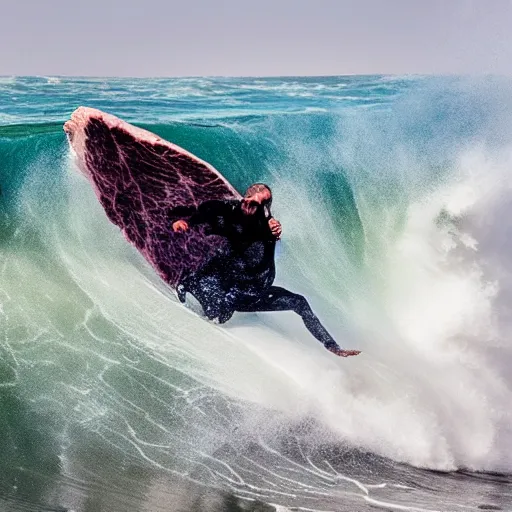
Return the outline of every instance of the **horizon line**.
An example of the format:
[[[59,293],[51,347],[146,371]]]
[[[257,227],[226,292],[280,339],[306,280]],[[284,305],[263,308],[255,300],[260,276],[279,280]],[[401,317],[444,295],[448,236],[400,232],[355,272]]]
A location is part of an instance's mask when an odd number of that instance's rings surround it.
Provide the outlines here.
[[[491,73],[458,73],[454,72],[432,73],[430,72],[426,73],[413,72],[409,73],[358,73],[332,74],[308,74],[304,75],[292,74],[246,75],[102,75],[86,74],[82,75],[74,74],[54,74],[50,73],[46,74],[0,74],[0,78],[75,78],[98,79],[110,79],[114,78],[131,79],[196,79],[200,78],[223,79],[254,79],[287,78],[331,78],[354,77],[413,77],[454,76],[508,76],[510,75]]]

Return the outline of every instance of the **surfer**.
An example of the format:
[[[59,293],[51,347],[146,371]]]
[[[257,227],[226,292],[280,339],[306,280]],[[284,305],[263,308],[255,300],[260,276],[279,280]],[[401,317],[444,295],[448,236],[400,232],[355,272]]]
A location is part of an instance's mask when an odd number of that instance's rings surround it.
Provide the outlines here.
[[[358,351],[341,349],[322,325],[303,296],[273,285],[275,274],[274,256],[276,241],[281,236],[281,224],[270,215],[272,196],[269,186],[258,184],[250,187],[243,198],[215,168],[182,148],[140,128],[135,127],[114,116],[95,109],[80,106],[63,126],[75,154],[79,168],[90,181],[109,219],[122,230],[128,241],[134,245],[165,281],[177,291],[179,299],[183,302],[188,291],[200,302],[207,317],[222,323],[230,319],[235,312],[293,311],[300,315],[309,331],[330,351],[342,356],[358,355]],[[169,220],[175,232],[187,231],[190,226],[201,226],[187,234],[169,233]]]
[[[217,252],[199,270],[188,275],[177,286],[178,299],[183,303],[188,292],[198,300],[207,318],[223,323],[229,320],[235,311],[244,312],[293,311],[299,315],[312,335],[324,345],[326,349],[342,357],[357,355],[361,351],[341,349],[315,315],[305,297],[273,285],[275,274],[274,256],[276,241],[280,239],[282,231],[281,225],[270,213],[272,194],[270,188],[264,184],[258,183],[250,186],[241,200],[213,200],[204,202],[197,208],[177,208],[172,212],[174,217],[180,219],[172,223],[173,232],[185,232],[192,226],[206,225],[208,234],[220,235],[227,240],[226,246],[220,246]]]

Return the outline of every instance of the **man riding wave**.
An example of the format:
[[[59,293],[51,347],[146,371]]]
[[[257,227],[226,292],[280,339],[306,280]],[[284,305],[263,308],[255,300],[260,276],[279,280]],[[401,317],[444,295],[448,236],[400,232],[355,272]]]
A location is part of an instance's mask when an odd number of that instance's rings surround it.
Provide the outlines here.
[[[189,218],[175,221],[172,226],[174,232],[185,232],[192,226],[207,225],[207,234],[221,235],[229,242],[224,246],[197,271],[185,277],[177,287],[178,297],[181,302],[185,302],[186,293],[193,295],[200,303],[206,316],[221,323],[228,321],[236,311],[243,312],[293,311],[300,315],[307,329],[318,340],[330,351],[342,357],[357,355],[361,351],[341,349],[315,315],[305,297],[273,285],[275,277],[275,264],[274,259],[276,243],[282,232],[281,224],[271,214],[272,192],[266,184],[258,183],[248,188],[242,200],[213,200],[205,202],[197,208],[178,208],[172,213],[176,216]]]

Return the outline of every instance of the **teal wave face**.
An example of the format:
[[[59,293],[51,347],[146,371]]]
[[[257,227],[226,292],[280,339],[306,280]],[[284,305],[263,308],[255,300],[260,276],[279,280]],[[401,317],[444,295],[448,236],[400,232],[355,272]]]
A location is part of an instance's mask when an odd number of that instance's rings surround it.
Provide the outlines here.
[[[427,498],[414,490],[406,497],[395,483],[426,480],[425,474],[399,463],[444,470],[462,468],[510,472],[507,447],[511,446],[508,323],[510,268],[508,261],[512,85],[504,79],[366,77],[134,80],[15,78],[0,85],[0,430],[12,433],[2,438],[0,501],[52,504],[53,496],[64,496],[59,504],[77,510],[171,509],[175,491],[185,505],[188,488],[200,503],[212,503],[195,486],[205,485],[268,503],[317,509],[333,508],[343,496],[351,510],[364,510],[366,496],[380,500],[447,509],[448,492],[437,479],[440,492]],[[107,220],[90,187],[73,166],[61,125],[79,104],[100,108],[152,131],[210,162],[241,191],[254,181],[268,181],[274,192],[273,214],[283,223],[284,234],[277,263],[278,283],[306,295],[317,313],[343,345],[363,349],[363,355],[351,364],[335,359],[312,339],[293,315],[238,315],[224,328],[213,326],[180,305],[144,261]],[[474,504],[482,491],[461,483],[460,505]],[[389,483],[387,489],[346,487],[340,474],[370,484]],[[220,495],[227,511],[235,497]]]

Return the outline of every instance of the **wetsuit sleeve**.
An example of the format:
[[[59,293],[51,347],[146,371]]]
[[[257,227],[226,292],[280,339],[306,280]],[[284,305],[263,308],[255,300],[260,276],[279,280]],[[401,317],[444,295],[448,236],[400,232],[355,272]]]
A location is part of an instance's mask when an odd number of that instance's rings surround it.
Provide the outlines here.
[[[202,224],[206,224],[215,225],[220,217],[226,217],[232,211],[233,201],[210,200],[203,203],[198,207],[179,207],[173,210],[173,216],[177,218],[186,218],[189,226],[196,226]]]

